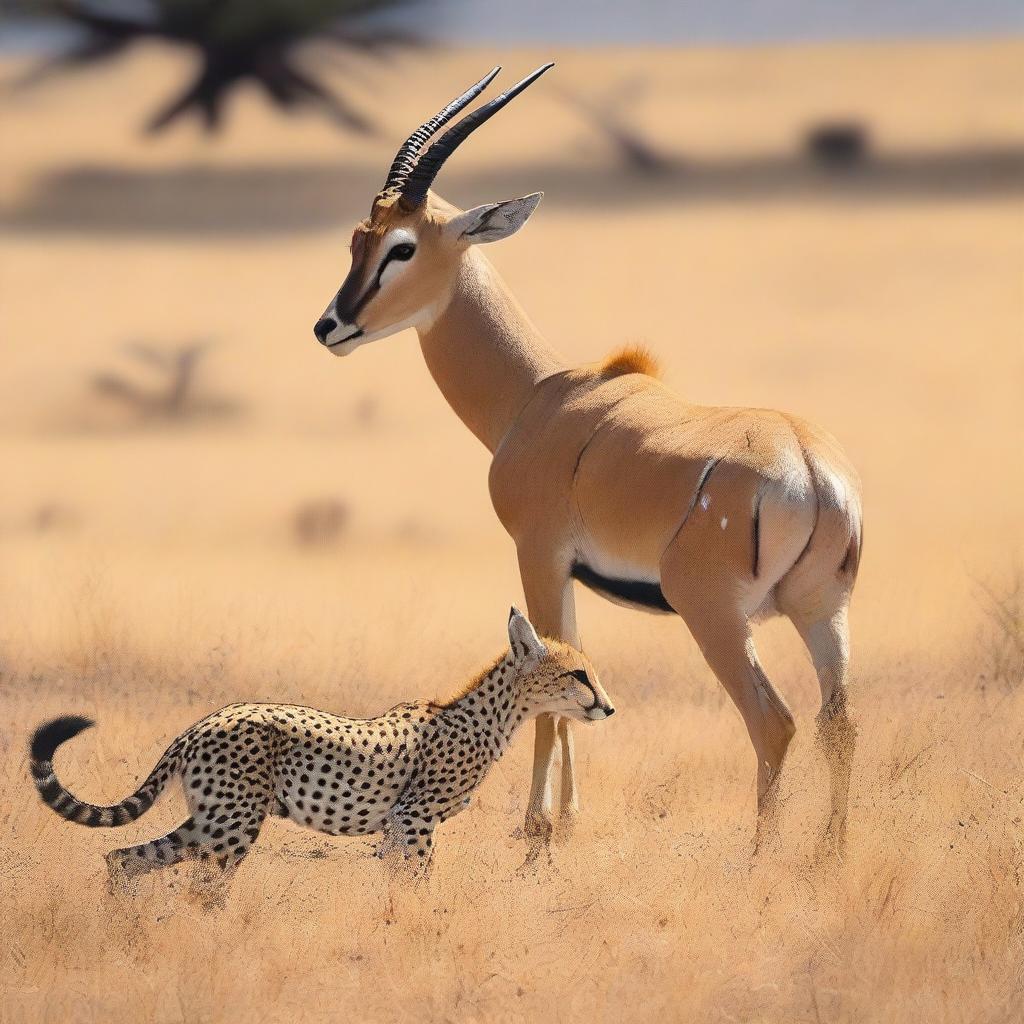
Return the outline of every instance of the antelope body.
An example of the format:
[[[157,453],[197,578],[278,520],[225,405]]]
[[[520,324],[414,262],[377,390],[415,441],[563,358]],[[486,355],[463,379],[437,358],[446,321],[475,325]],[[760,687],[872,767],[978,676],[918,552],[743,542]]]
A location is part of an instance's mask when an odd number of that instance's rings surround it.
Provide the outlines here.
[[[416,327],[428,369],[452,408],[493,454],[489,483],[494,509],[515,543],[529,614],[540,631],[579,647],[572,583],[575,579],[613,600],[649,611],[679,613],[743,717],[757,758],[758,831],[771,826],[778,775],[795,728],[792,714],[759,665],[750,630],[754,619],[781,612],[792,620],[811,653],[823,696],[818,730],[830,771],[831,813],[825,835],[843,843],[855,730],[847,710],[848,606],[860,559],[861,493],[856,474],[833,437],[795,417],[769,410],[699,406],[680,398],[658,380],[651,358],[636,349],[592,365],[570,368],[543,339],[476,244],[505,238],[519,229],[538,205],[540,194],[460,212],[429,189],[441,165],[466,137],[546,70],[548,65],[460,121],[425,148],[426,143],[491,81],[496,69],[416,131],[400,151],[368,218],[354,230],[351,271],[314,331],[321,343],[339,356],[408,326]],[[552,775],[557,747],[562,757],[560,820],[568,829],[579,809],[569,721],[546,716],[538,720],[527,832],[538,849],[554,830]]]

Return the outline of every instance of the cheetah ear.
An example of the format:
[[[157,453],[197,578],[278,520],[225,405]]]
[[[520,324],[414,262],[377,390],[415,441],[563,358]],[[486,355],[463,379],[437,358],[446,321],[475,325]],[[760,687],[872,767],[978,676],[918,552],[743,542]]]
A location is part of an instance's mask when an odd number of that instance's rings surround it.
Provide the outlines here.
[[[508,635],[511,648],[516,655],[521,658],[531,658],[539,660],[548,654],[547,648],[528,619],[515,606],[511,607],[508,623]]]

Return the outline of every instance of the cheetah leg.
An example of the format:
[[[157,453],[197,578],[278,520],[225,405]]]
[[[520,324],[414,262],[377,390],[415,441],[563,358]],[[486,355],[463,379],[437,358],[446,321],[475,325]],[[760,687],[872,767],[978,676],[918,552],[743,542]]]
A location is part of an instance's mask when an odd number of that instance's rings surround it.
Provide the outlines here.
[[[194,855],[202,837],[201,827],[193,818],[189,818],[177,828],[163,837],[140,845],[113,850],[106,857],[110,889],[113,894],[134,892],[136,878],[144,874],[179,862]]]
[[[238,868],[248,854],[265,818],[265,816],[252,816],[240,822],[212,845],[208,843],[197,852],[200,866],[191,888],[190,896],[201,909],[208,911],[221,909],[225,906],[228,893]],[[217,853],[216,848],[228,845],[233,838],[238,841]]]
[[[195,780],[210,781],[206,766],[193,767],[193,782],[186,791],[186,797],[198,834],[194,854],[201,864],[191,888],[191,896],[205,910],[223,907],[234,874],[256,840],[267,816],[278,809],[279,805],[274,789],[274,779],[271,767],[277,753],[268,737],[257,735],[251,738],[248,750],[255,764],[244,774],[225,768],[217,769],[212,786],[195,786]],[[213,752],[224,749],[214,744]]]
[[[250,781],[250,788],[244,793],[233,793],[236,810],[224,813],[216,804],[202,817],[196,816],[203,838],[196,853],[203,866],[191,893],[203,909],[210,910],[222,908],[235,873],[258,837],[262,825],[274,805],[272,790],[269,780]]]
[[[428,875],[433,853],[433,833],[439,820],[434,814],[414,807],[405,807],[394,810],[385,829],[385,836],[378,848],[377,855],[380,859],[387,861],[393,874],[399,873],[399,868],[403,868],[415,878],[422,878]]]
[[[247,854],[248,848],[239,851],[225,854],[205,856],[200,852],[200,868],[190,889],[189,896],[198,907],[206,912],[223,909],[226,904],[227,895],[238,867]]]

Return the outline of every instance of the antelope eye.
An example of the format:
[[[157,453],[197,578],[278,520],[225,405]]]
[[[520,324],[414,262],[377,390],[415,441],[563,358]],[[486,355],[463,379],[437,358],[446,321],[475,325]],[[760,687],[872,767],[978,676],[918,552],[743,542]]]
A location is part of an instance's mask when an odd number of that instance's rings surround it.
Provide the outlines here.
[[[415,245],[408,243],[402,243],[393,247],[388,254],[388,258],[401,261],[406,261],[412,258],[415,252]]]

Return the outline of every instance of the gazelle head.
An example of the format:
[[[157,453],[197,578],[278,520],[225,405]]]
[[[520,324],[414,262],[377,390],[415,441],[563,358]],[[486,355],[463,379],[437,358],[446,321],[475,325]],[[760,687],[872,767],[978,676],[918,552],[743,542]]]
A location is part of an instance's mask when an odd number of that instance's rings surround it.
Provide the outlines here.
[[[599,721],[614,715],[614,707],[599,681],[596,670],[588,657],[570,645],[551,639],[541,639],[528,619],[513,606],[508,623],[510,651],[519,676],[519,695],[531,715],[551,714],[586,722]]]
[[[431,192],[431,187],[444,162],[469,135],[551,67],[550,62],[455,124],[424,148],[437,132],[479,96],[501,69],[497,67],[413,132],[398,151],[383,187],[374,200],[369,217],[356,226],[351,240],[351,268],[342,285],[313,329],[317,339],[335,355],[347,355],[362,345],[411,326],[428,326],[446,302],[463,252],[473,244],[496,241],[514,234],[524,225],[541,200],[541,193],[460,211]]]

